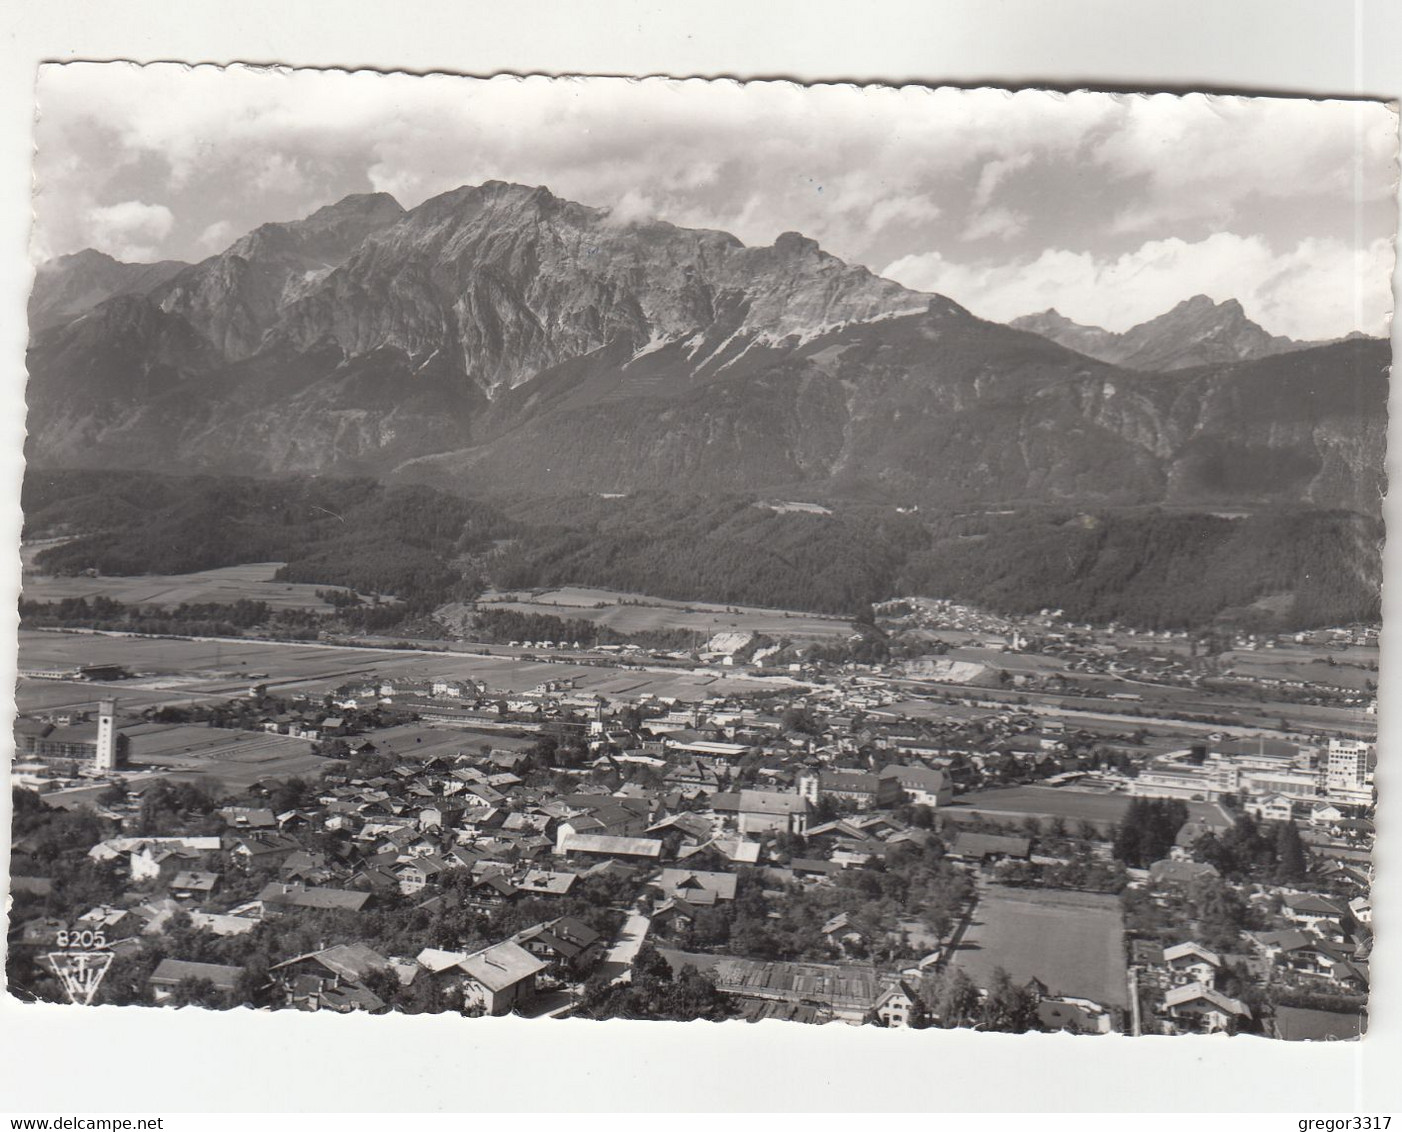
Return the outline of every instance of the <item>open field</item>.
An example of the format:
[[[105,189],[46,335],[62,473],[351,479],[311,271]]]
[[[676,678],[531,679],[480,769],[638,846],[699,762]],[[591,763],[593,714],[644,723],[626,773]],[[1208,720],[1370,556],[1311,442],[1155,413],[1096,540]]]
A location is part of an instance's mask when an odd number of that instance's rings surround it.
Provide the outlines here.
[[[1006,652],[995,648],[966,646],[949,649],[946,659],[964,661],[985,665],[995,670],[1001,669],[1013,674],[1024,674],[1047,675],[1064,672],[1068,664],[1063,658],[1026,652]]]
[[[274,572],[285,563],[275,562],[246,564],[181,575],[146,575],[123,577],[56,577],[30,572],[30,556],[26,556],[21,596],[30,601],[53,602],[68,598],[90,598],[102,596],[127,604],[173,606],[183,603],[207,602],[230,603],[243,599],[261,601],[276,609],[309,609],[327,613],[333,608],[316,595],[317,585],[274,581]]]
[[[1211,699],[1194,689],[1167,689],[1172,692],[1192,693],[1175,704],[1154,699],[1132,702],[1034,692],[1002,691],[992,688],[926,684],[910,680],[895,679],[891,683],[898,692],[934,691],[944,694],[975,698],[974,714],[1007,706],[1021,706],[1042,714],[1059,717],[1078,729],[1127,733],[1143,728],[1153,734],[1199,735],[1225,731],[1237,736],[1278,735],[1282,718],[1291,733],[1323,732],[1371,738],[1376,736],[1377,719],[1358,708],[1234,700],[1220,695]],[[944,711],[957,718],[959,709],[928,700],[908,699],[891,708],[914,718],[939,718]],[[1182,714],[1209,716],[1218,719],[1236,719],[1236,723],[1200,722],[1182,718]]]
[[[367,674],[412,679],[442,676],[477,680],[498,691],[527,691],[546,681],[576,678],[578,690],[610,696],[655,696],[698,699],[735,691],[754,691],[777,686],[773,682],[750,677],[670,669],[647,670],[527,660],[511,655],[343,647],[276,642],[227,640],[212,641],[26,630],[19,633],[20,667],[108,663],[124,665],[143,678],[100,684],[22,679],[18,688],[20,711],[93,703],[104,695],[115,695],[126,705],[178,704],[221,699],[243,694],[251,682],[263,683],[273,692],[305,691],[316,695]]]
[[[237,792],[266,777],[315,776],[328,765],[326,760],[312,754],[310,741],[258,732],[196,726],[119,721],[119,728],[130,740],[128,776],[138,780],[156,776],[195,782],[216,783]],[[85,787],[52,795],[55,804],[72,804],[89,799],[102,787]]]
[[[130,739],[130,760],[126,775],[134,780],[160,777],[206,784],[216,783],[222,788],[237,792],[264,778],[315,777],[328,767],[338,765],[312,753],[310,741],[266,733],[192,725],[157,724],[138,722],[119,722],[120,729]],[[514,749],[529,744],[531,740],[505,735],[489,735],[454,729],[410,725],[374,732],[370,737],[376,744],[404,754],[424,757],[478,750],[485,742],[496,748]],[[52,804],[70,806],[92,801],[103,789],[102,785],[63,791],[50,796]],[[123,713],[130,706],[122,700]]]
[[[958,796],[950,805],[941,808],[941,813],[955,820],[962,814],[979,814],[1000,819],[1033,816],[1048,818],[1060,817],[1070,822],[1089,821],[1104,825],[1117,823],[1129,808],[1132,799],[1128,794],[1081,791],[1066,787],[1017,786],[982,790]],[[1188,802],[1191,816],[1202,816],[1220,822],[1227,821],[1224,812],[1214,803]]]
[[[1363,691],[1371,681],[1375,686],[1378,679],[1378,670],[1365,667],[1370,663],[1377,664],[1377,650],[1358,648],[1335,654],[1322,649],[1289,649],[1279,648],[1274,650],[1230,653],[1224,660],[1239,675],[1288,681],[1295,681]],[[1335,665],[1328,664],[1327,657],[1335,660]]]
[[[545,614],[570,619],[588,620],[625,633],[679,629],[709,636],[722,631],[748,630],[774,636],[814,638],[849,634],[851,621],[839,617],[699,602],[681,602],[587,587],[566,587],[553,590],[486,594],[480,601],[484,607],[506,608],[529,614]]]
[[[1085,997],[1109,1006],[1128,1005],[1122,922],[1118,899],[1109,895],[982,886],[973,917],[950,961],[965,971],[978,986],[989,987],[996,969],[1002,966],[1017,984],[1037,977],[1052,993]]]
[[[16,701],[20,712],[45,712],[67,710],[96,710],[99,700],[111,696],[119,697],[124,710],[137,712],[146,707],[153,707],[176,701],[169,693],[135,688],[127,682],[99,683],[21,679],[16,684]]]
[[[308,741],[260,732],[210,727],[200,724],[122,723],[119,728],[130,740],[131,762],[142,765],[164,765],[173,760],[194,756],[253,753],[255,748],[263,752],[306,752]]]
[[[534,737],[522,737],[501,732],[476,731],[457,727],[437,727],[420,724],[407,724],[403,726],[378,730],[363,736],[371,741],[381,750],[387,750],[406,757],[427,758],[443,755],[452,756],[463,752],[476,754],[483,746],[504,750],[516,750],[532,745]]]

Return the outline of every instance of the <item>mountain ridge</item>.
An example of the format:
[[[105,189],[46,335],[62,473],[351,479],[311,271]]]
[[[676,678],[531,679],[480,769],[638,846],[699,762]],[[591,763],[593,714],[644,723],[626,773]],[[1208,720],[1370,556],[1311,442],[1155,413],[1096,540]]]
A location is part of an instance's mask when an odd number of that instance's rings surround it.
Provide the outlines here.
[[[455,490],[515,483],[537,491],[626,490],[678,478],[702,490],[791,489],[929,502],[999,499],[1159,502],[1285,501],[1377,511],[1386,392],[1386,344],[1369,341],[1203,364],[1164,375],[1100,361],[1024,329],[981,320],[946,297],[916,293],[839,259],[796,232],[754,248],[723,232],[625,220],[534,187],[490,182],[449,191],[406,211],[384,193],[347,198],[298,221],[261,226],[205,261],[109,296],[65,323],[35,327],[30,355],[30,459],[68,465],[349,474],[424,480]],[[1191,302],[1176,322],[1221,323],[1221,312]],[[67,294],[102,294],[70,273]],[[57,306],[36,286],[42,311]]]
[[[1302,342],[1270,334],[1249,318],[1236,298],[1217,302],[1200,293],[1182,301],[1164,313],[1119,333],[1072,321],[1053,308],[1011,320],[1009,326],[1038,333],[1087,356],[1135,370],[1168,372],[1202,365],[1246,361],[1331,344],[1327,342]]]

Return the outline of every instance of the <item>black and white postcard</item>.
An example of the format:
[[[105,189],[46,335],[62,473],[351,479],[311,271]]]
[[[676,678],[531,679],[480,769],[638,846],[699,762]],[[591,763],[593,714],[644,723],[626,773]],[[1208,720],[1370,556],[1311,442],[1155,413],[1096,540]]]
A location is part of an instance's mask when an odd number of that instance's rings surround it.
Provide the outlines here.
[[[8,950],[8,994],[28,1003],[586,1019],[730,1020],[1100,1036],[1222,1033],[1313,1041],[1357,1039],[1368,1025],[1386,434],[1397,167],[1397,109],[1376,101],[615,78],[477,78],[268,68],[77,63],[42,67],[38,81]]]

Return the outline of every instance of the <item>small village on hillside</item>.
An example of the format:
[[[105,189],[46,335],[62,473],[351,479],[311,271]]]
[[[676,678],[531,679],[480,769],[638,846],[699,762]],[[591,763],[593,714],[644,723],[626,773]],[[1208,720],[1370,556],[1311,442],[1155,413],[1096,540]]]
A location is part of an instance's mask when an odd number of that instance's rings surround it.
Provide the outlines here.
[[[1204,671],[1197,640],[1067,625],[1050,612],[1016,622],[945,603],[904,602],[876,611],[887,635],[928,633],[923,655],[868,663],[742,631],[716,633],[689,652],[612,648],[582,656],[569,641],[511,641],[511,683],[438,673],[425,655],[365,653],[357,676],[318,684],[257,671],[234,694],[148,698],[174,686],[110,663],[30,665],[23,673],[16,743],[8,986],[23,1000],[65,1000],[52,958],[82,946],[104,956],[94,1003],[483,1015],[736,1019],[1108,1034],[1236,1033],[1321,1041],[1358,1037],[1365,1025],[1369,973],[1375,745],[1369,692],[1246,673],[1251,652],[1308,646],[1329,652],[1328,668],[1377,643],[1371,628],[1223,641],[1242,671]],[[1233,680],[1258,687],[1267,718],[1234,727],[1207,716],[1151,717],[1154,691],[1234,687]],[[684,661],[701,681],[750,674],[721,692],[599,691],[578,672],[675,673]],[[93,655],[98,637],[68,636],[68,656]],[[105,659],[150,643],[108,636]],[[35,689],[78,693],[46,709]],[[977,664],[946,643],[983,644]],[[1088,691],[1083,680],[1112,680],[1120,692]]]

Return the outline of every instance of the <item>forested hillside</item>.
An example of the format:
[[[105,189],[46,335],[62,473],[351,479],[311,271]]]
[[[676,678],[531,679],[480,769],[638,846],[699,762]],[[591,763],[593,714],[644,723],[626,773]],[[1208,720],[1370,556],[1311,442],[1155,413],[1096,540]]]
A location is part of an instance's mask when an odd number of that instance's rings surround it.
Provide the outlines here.
[[[580,496],[540,501],[512,510],[530,525],[530,533],[496,564],[494,579],[507,589],[581,583],[677,599],[736,603],[848,614],[892,594],[905,558],[928,543],[928,531],[916,517],[899,515],[893,508],[848,508],[831,515],[778,512],[740,495],[715,497],[654,492],[621,499]]]
[[[249,562],[286,561],[278,576],[288,581],[321,583],[401,597],[412,613],[476,593],[476,579],[454,564],[459,557],[483,551],[516,529],[498,510],[488,505],[418,487],[385,487],[369,480],[298,478],[273,480],[233,477],[172,477],[132,472],[48,471],[27,475],[22,494],[26,539],[75,534],[73,539],[39,552],[35,564],[48,572],[74,574],[89,570],[112,575],[183,573]]]
[[[385,487],[366,480],[214,478],[82,472],[31,472],[24,489],[27,537],[76,536],[37,555],[38,567],[56,573],[180,573],[247,562],[285,561],[281,578],[400,597],[407,620],[449,601],[470,599],[488,584],[513,590],[578,584],[680,599],[858,615],[874,602],[905,595],[948,597],[1007,614],[1059,607],[1070,618],[1154,628],[1190,628],[1221,622],[1284,630],[1378,618],[1381,522],[1348,512],[1280,508],[1238,518],[1146,508],[1090,511],[1040,507],[970,512],[906,512],[876,504],[833,505],[830,513],[779,509],[741,494],[717,496],[656,491],[611,498],[592,494],[483,502],[420,487]]]
[[[929,548],[910,556],[896,587],[904,592],[947,596],[1008,613],[1029,613],[1045,607],[1061,608],[1068,617],[1104,623],[1113,620],[1148,628],[1185,628],[1224,618],[1244,625],[1289,628],[1377,619],[1380,615],[1380,522],[1349,512],[1289,510],[1239,518],[1146,511],[1117,514],[1034,511],[1012,515],[986,515],[945,521]]]

